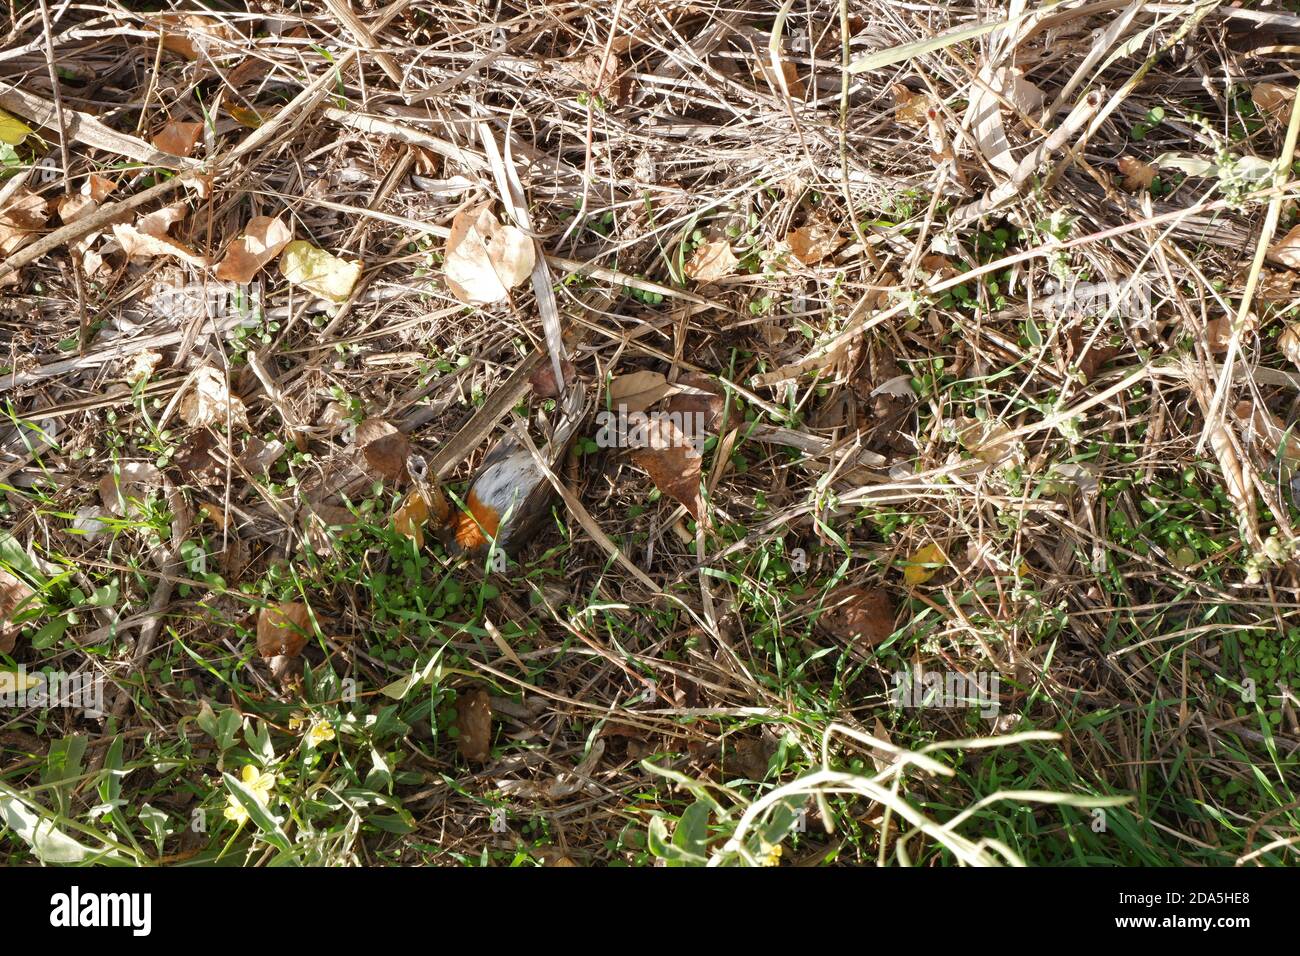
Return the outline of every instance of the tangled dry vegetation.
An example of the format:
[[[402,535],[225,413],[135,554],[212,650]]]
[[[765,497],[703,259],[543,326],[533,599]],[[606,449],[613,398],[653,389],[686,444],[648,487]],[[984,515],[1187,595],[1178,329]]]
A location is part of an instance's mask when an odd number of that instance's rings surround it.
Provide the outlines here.
[[[0,845],[10,862],[534,864],[1278,864],[1295,861],[1297,725],[1296,376],[1295,75],[1300,19],[1277,4],[1092,2],[904,4],[859,0],[714,5],[676,0],[139,4],[17,0],[0,17],[0,343],[3,691],[22,692],[45,670],[102,681],[103,710],[23,704],[0,710]],[[563,490],[519,553],[451,558],[443,525],[463,513],[469,481],[506,430],[529,434]],[[566,414],[579,391],[604,411],[656,412],[646,446]],[[665,439],[703,421],[703,456]],[[563,421],[579,422],[572,443],[548,442]]]

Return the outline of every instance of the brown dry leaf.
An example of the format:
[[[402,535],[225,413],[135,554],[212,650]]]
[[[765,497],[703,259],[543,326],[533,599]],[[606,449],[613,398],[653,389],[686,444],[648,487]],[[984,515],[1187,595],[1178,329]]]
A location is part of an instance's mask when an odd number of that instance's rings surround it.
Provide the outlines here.
[[[219,20],[194,14],[166,14],[158,18],[163,25],[162,46],[166,50],[191,60],[197,59],[201,53],[219,50],[219,40],[232,40],[238,37],[237,32]]]
[[[548,360],[538,366],[529,377],[529,383],[534,395],[539,398],[558,398],[562,391],[556,380],[553,363]],[[571,383],[576,373],[576,368],[573,363],[566,359],[562,359],[560,364],[565,383]]]
[[[38,195],[25,188],[19,188],[0,212],[0,255],[8,256],[35,238],[35,233],[44,227],[49,218],[48,203]]]
[[[601,54],[588,54],[578,61],[567,66],[567,71],[575,83],[589,92],[593,92],[606,101],[615,105],[622,103],[626,98],[631,86],[631,76],[622,76],[624,68],[620,58],[612,52],[604,59],[602,50]]]
[[[250,220],[243,233],[231,243],[216,270],[216,278],[241,284],[250,282],[258,271],[278,255],[292,239],[292,232],[279,217],[258,216]]]
[[[152,138],[153,145],[163,152],[180,157],[190,157],[203,132],[203,124],[195,122],[169,121]]]
[[[56,203],[57,213],[65,224],[71,223],[98,209],[98,203],[89,196],[80,193],[61,196]]]
[[[1278,345],[1284,356],[1300,370],[1300,323],[1292,323],[1285,327],[1278,337]]]
[[[103,202],[116,188],[116,181],[98,174],[90,174],[81,188],[80,193],[92,199],[97,203]]]
[[[1267,81],[1263,81],[1254,84],[1251,91],[1251,100],[1260,112],[1265,114],[1284,124],[1288,121],[1296,89]]]
[[[229,392],[224,378],[219,371],[208,365],[198,370],[192,384],[181,401],[179,409],[181,417],[192,427],[203,427],[229,421],[232,428],[247,427],[246,408],[240,399]]]
[[[457,749],[467,761],[482,763],[488,760],[491,753],[492,731],[492,712],[489,694],[486,689],[480,687],[458,694],[456,705]]]
[[[336,257],[304,240],[295,240],[288,243],[283,249],[280,260],[280,271],[286,280],[332,302],[341,303],[348,298],[360,277],[363,264],[360,260],[351,261]]]
[[[1070,331],[1065,340],[1067,354],[1066,358],[1067,364],[1077,360],[1079,369],[1087,382],[1092,382],[1101,366],[1115,358],[1120,352],[1119,348],[1107,345],[1095,345],[1087,347],[1092,335],[1076,325]]]
[[[814,265],[833,253],[841,242],[838,230],[834,225],[823,220],[817,220],[787,233],[785,240],[795,258],[805,265]]]
[[[1206,322],[1206,340],[1211,353],[1217,355],[1225,353],[1230,345],[1233,318],[1228,316],[1221,316]]]
[[[895,120],[899,125],[926,128],[928,124],[928,111],[937,106],[933,96],[927,92],[914,92],[901,83],[895,83],[890,87],[894,100]]]
[[[490,201],[464,210],[454,218],[445,249],[444,275],[449,288],[458,299],[469,304],[490,304],[506,299],[509,291],[529,278],[535,265],[536,255],[533,240],[516,227],[502,224],[492,212]]]
[[[271,658],[279,656],[294,657],[300,654],[312,633],[311,615],[307,606],[299,602],[286,602],[266,607],[260,611],[257,624],[257,649],[261,658]]]
[[[1122,156],[1117,161],[1118,170],[1123,177],[1121,188],[1128,192],[1133,192],[1150,187],[1157,173],[1156,167],[1130,156]]]
[[[146,462],[128,462],[119,464],[117,474],[111,471],[102,476],[98,486],[101,499],[107,511],[116,516],[133,516],[139,513],[134,503],[143,501],[149,491],[162,487],[163,475],[158,468]]]
[[[886,590],[879,588],[865,588],[846,586],[838,589],[827,596],[823,611],[817,623],[825,632],[847,644],[850,649],[860,654],[879,646],[894,633],[896,612],[893,600]]]
[[[1292,269],[1300,269],[1300,225],[1297,225],[1269,248],[1266,255],[1269,260]]]
[[[697,521],[703,519],[703,503],[699,489],[703,458],[692,443],[671,420],[656,416],[644,428],[644,447],[636,448],[632,453],[633,460],[648,473],[658,490],[682,504]]]
[[[697,282],[704,283],[715,281],[733,274],[739,261],[732,251],[729,242],[724,239],[699,244],[684,267],[685,276]]]
[[[787,93],[792,100],[803,100],[806,95],[806,86],[798,71],[797,65],[782,56],[779,61],[780,71],[779,77],[773,72],[770,54],[765,47],[762,55],[753,61],[755,74],[763,79],[776,97],[784,97]],[[784,92],[782,86],[784,80]]]
[[[1294,428],[1288,429],[1281,420],[1261,404],[1256,404],[1248,400],[1243,400],[1236,405],[1235,412],[1239,418],[1249,423],[1254,436],[1265,444],[1270,458],[1275,457],[1279,460],[1288,476],[1296,471],[1300,463],[1300,437],[1296,433]]]
[[[675,384],[677,392],[670,397],[664,407],[669,414],[700,414],[703,418],[703,429],[709,432],[715,432],[721,419],[725,403],[725,397],[718,382],[710,376],[701,373],[689,372],[682,375]]]
[[[13,619],[20,614],[32,608],[32,599],[36,594],[28,585],[5,569],[0,567],[0,653],[10,654],[14,649],[21,628]]]
[[[402,480],[407,474],[406,461],[411,449],[409,440],[393,425],[385,420],[377,418],[368,418],[359,425],[356,432],[356,443],[367,463],[376,474],[392,481]]]
[[[608,391],[611,407],[616,410],[621,407],[627,412],[641,412],[675,391],[674,386],[669,384],[662,373],[651,371],[639,371],[614,377],[609,384]]]

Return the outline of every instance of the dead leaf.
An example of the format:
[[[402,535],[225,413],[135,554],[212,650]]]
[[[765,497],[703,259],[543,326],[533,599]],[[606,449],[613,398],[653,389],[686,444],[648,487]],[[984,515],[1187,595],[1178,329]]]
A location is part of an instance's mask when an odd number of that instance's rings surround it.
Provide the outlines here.
[[[0,255],[8,256],[35,238],[35,233],[44,227],[49,217],[48,203],[38,195],[25,188],[20,188],[9,199],[0,214]]]
[[[153,374],[161,362],[163,357],[159,352],[145,349],[135,352],[125,366],[124,378],[128,383],[133,385],[141,381],[147,381]]]
[[[963,123],[972,133],[979,149],[991,166],[1011,175],[1018,164],[1006,135],[1002,104],[998,94],[1026,116],[1037,111],[1043,103],[1045,96],[1042,90],[1024,78],[1018,69],[1003,66],[992,71],[986,65],[979,73],[977,82],[972,83],[969,106]]]
[[[915,587],[930,580],[947,564],[946,554],[938,544],[931,543],[910,555],[903,564],[904,574],[904,585],[909,588]]]
[[[675,390],[674,386],[669,384],[662,373],[651,371],[639,371],[614,377],[609,384],[608,393],[611,407],[617,410],[621,408],[629,413],[644,411],[665,397],[672,394]]]
[[[57,211],[61,219],[65,224],[74,222],[97,209],[99,204],[89,196],[78,193],[61,196],[58,200],[56,205]]]
[[[449,288],[458,299],[469,304],[490,304],[506,299],[509,291],[529,278],[536,263],[534,241],[515,226],[501,224],[491,210],[491,202],[485,203],[464,210],[454,218],[445,249],[444,274]]]
[[[179,409],[181,417],[192,427],[204,427],[229,421],[232,430],[238,427],[247,428],[246,408],[239,398],[231,394],[221,373],[211,366],[204,366],[197,371],[193,382],[180,403]]]
[[[743,737],[736,739],[727,760],[741,778],[756,781],[763,781],[768,773],[772,758],[777,752],[778,742],[767,735],[761,734],[757,737]]]
[[[202,135],[203,123],[176,121],[169,121],[153,136],[152,143],[162,152],[181,157],[189,157]]]
[[[467,761],[482,763],[490,759],[492,736],[492,713],[489,693],[484,688],[478,687],[458,694],[456,705],[457,749]]]
[[[859,656],[887,641],[894,631],[896,611],[891,597],[885,589],[847,586],[838,589],[826,597],[823,612],[816,623],[823,631],[846,643]]]
[[[284,247],[280,259],[280,272],[290,283],[301,287],[327,300],[341,304],[348,298],[360,277],[363,264],[360,260],[351,261],[338,258],[304,240],[293,240]]]
[[[688,372],[680,376],[675,385],[676,393],[670,396],[664,407],[669,414],[698,414],[702,416],[704,431],[715,432],[719,424],[725,404],[725,398],[719,383],[710,376],[700,373]]]
[[[1284,356],[1300,370],[1300,323],[1293,323],[1286,326],[1278,337],[1278,345]]]
[[[98,486],[101,499],[107,511],[118,517],[133,516],[140,513],[135,504],[144,501],[149,491],[162,487],[163,475],[156,466],[145,462],[126,462],[119,464],[117,472],[109,471],[101,479]]]
[[[1300,225],[1297,225],[1268,249],[1266,255],[1269,260],[1292,269],[1300,269]]]
[[[97,203],[102,203],[116,188],[116,181],[98,174],[90,174],[80,190],[81,194],[89,197]]]
[[[787,233],[785,240],[795,258],[805,265],[814,265],[833,253],[841,242],[838,228],[821,218]]]
[[[726,239],[722,239],[704,243],[696,247],[691,257],[684,266],[685,276],[697,282],[705,283],[714,281],[733,274],[739,262]]]
[[[258,216],[250,220],[243,233],[230,244],[215,273],[217,279],[241,284],[250,282],[258,271],[278,255],[292,239],[292,232],[279,217]]]
[[[1254,84],[1251,91],[1251,99],[1259,111],[1282,123],[1288,122],[1296,89],[1267,81],[1263,81]]]
[[[926,128],[928,124],[927,112],[938,105],[928,92],[914,92],[901,83],[896,83],[890,86],[894,101],[895,121],[900,125],[922,128]]]
[[[140,217],[135,224],[113,223],[112,228],[114,236],[128,258],[152,258],[165,255],[174,257],[200,268],[205,268],[208,264],[207,257],[196,254],[193,250],[167,235],[171,226],[185,217],[187,210],[183,204],[174,204]]]
[[[367,418],[356,429],[356,443],[367,463],[374,472],[391,481],[400,481],[407,475],[406,462],[411,450],[410,442],[395,426],[385,420],[377,418]]]
[[[21,614],[33,608],[35,592],[24,582],[4,568],[0,568],[0,653],[9,654],[14,650],[21,627],[14,619]]]
[[[1156,167],[1130,156],[1122,156],[1117,161],[1118,170],[1123,177],[1121,188],[1128,192],[1134,192],[1144,189],[1148,189],[1152,184],[1157,173]]]
[[[654,416],[643,429],[644,446],[633,449],[632,459],[648,473],[656,487],[664,494],[681,503],[696,520],[703,520],[703,503],[699,488],[703,458],[694,445],[671,420],[660,416]]]
[[[612,52],[605,58],[603,49],[600,54],[588,54],[576,62],[566,65],[566,71],[576,85],[581,86],[585,91],[597,94],[602,100],[615,105],[622,103],[631,89],[631,77],[623,75],[624,69],[621,59]]]
[[[249,435],[245,442],[238,459],[241,466],[253,476],[268,474],[273,466],[283,455],[286,449],[285,444],[278,439],[264,440],[255,435]]]
[[[1098,371],[1102,366],[1116,357],[1120,352],[1119,348],[1107,345],[1094,345],[1089,348],[1087,343],[1093,338],[1092,334],[1081,327],[1075,326],[1069,332],[1065,339],[1067,364],[1077,362],[1080,371],[1088,382],[1093,381]]]
[[[1280,419],[1261,404],[1243,400],[1234,408],[1238,418],[1249,423],[1251,435],[1264,444],[1269,458],[1277,458],[1288,477],[1300,467],[1300,439],[1294,427],[1288,428]]]
[[[554,368],[552,361],[546,360],[535,369],[528,379],[534,396],[538,398],[557,398],[561,393],[561,389],[556,381]],[[565,383],[572,382],[577,369],[568,359],[562,359],[560,364]]]
[[[260,611],[257,624],[257,651],[263,659],[280,656],[295,657],[301,653],[312,633],[311,615],[307,606],[299,602],[286,602],[273,606],[265,607]]]
[[[1217,355],[1225,353],[1230,345],[1233,318],[1225,315],[1209,320],[1206,324],[1206,341],[1211,353]],[[1251,325],[1248,318],[1247,327]]]
[[[191,14],[165,14],[158,18],[163,25],[162,45],[165,50],[194,61],[203,53],[220,49],[220,41],[238,39],[238,33],[221,21],[203,16]]]

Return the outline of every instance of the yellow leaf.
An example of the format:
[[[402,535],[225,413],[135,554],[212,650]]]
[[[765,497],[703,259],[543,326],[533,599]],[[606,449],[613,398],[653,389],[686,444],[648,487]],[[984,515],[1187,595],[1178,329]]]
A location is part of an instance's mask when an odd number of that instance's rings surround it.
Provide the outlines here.
[[[926,582],[936,575],[946,563],[946,557],[942,549],[936,544],[931,544],[912,554],[904,564],[904,584],[908,587],[913,587]]]
[[[4,110],[0,110],[0,142],[12,146],[16,146],[22,143],[27,136],[32,133],[32,129],[22,121]]]
[[[295,240],[286,246],[280,260],[280,273],[290,282],[333,302],[341,303],[347,299],[359,279],[362,268],[362,261],[349,261],[336,257],[304,240]]]

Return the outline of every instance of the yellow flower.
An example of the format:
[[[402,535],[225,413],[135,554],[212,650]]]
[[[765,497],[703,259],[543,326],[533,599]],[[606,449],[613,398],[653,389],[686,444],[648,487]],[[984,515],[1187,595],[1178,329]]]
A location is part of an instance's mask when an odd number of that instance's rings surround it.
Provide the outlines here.
[[[329,721],[319,720],[314,722],[306,735],[306,739],[309,745],[313,747],[317,747],[324,743],[335,739],[335,732]]]
[[[761,865],[769,867],[779,866],[782,854],[782,846],[779,844],[775,845],[770,845],[765,847],[760,857],[760,861]]]
[[[295,732],[301,729],[306,723],[307,718],[300,712],[291,715],[288,724],[288,728],[291,732]]]
[[[260,804],[269,804],[272,790],[275,784],[275,775],[269,772],[260,771],[250,764],[244,766],[241,772],[241,781],[253,794]],[[232,793],[228,798],[228,804],[224,811],[224,817],[238,824],[244,824],[248,819],[248,812]]]

